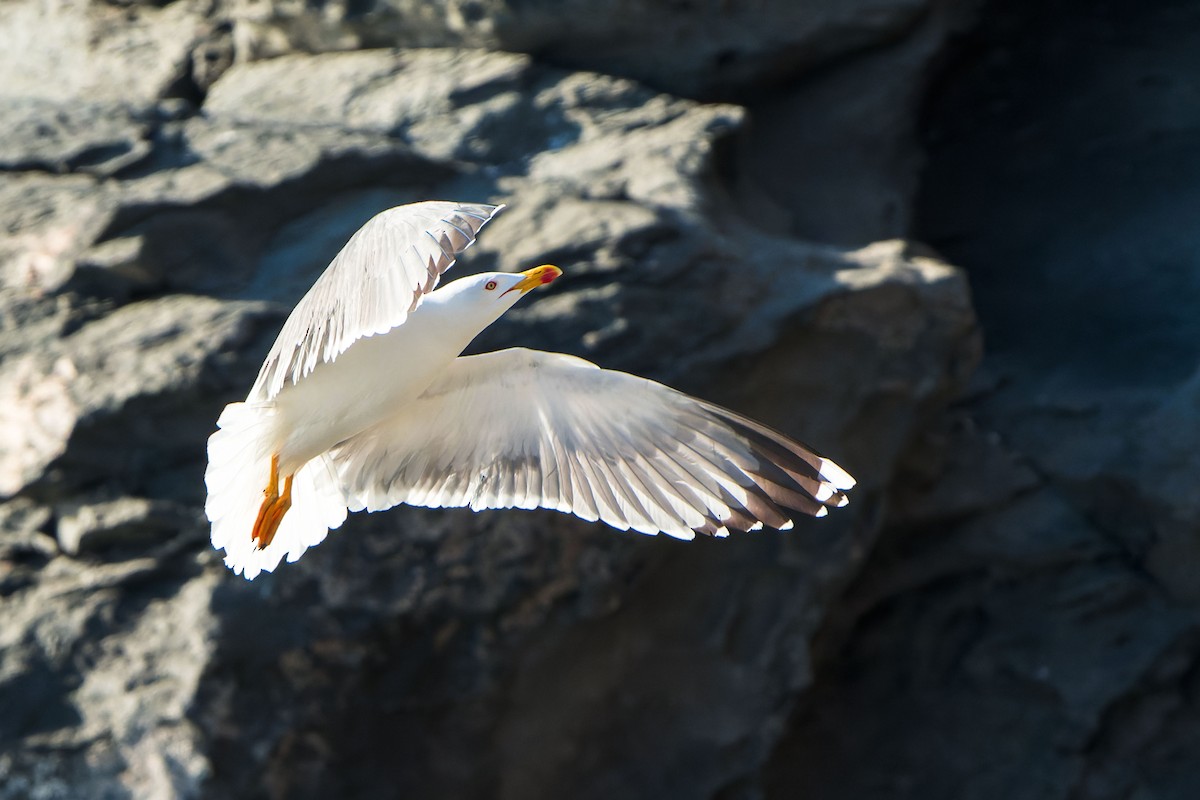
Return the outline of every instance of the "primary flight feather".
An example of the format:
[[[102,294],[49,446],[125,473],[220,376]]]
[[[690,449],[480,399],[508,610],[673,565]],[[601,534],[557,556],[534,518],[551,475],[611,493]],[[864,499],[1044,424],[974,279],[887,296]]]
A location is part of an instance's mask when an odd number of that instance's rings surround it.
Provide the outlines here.
[[[619,528],[691,539],[697,532],[724,537],[732,529],[791,528],[793,513],[820,516],[843,504],[855,480],[833,462],[766,426],[653,381],[603,368],[572,356],[518,348],[472,356],[459,355],[472,339],[532,289],[555,280],[562,271],[548,264],[515,274],[482,272],[437,288],[441,276],[502,206],[427,201],[383,211],[358,230],[289,316],[245,402],[227,405],[208,444],[206,509],[214,547],[225,552],[225,563],[248,579],[297,558],[344,521],[348,510],[378,511],[400,504],[435,507],[554,509]]]

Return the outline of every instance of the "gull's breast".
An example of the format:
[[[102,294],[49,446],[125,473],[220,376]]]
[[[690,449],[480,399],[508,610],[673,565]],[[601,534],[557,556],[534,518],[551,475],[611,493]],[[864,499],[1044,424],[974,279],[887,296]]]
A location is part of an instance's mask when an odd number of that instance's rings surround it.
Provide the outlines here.
[[[359,339],[334,361],[318,365],[313,372],[293,385],[287,385],[276,398],[276,418],[281,437],[280,466],[282,474],[289,474],[314,457],[387,417],[401,412],[406,404],[421,394],[458,354],[444,343],[430,326],[422,325],[414,313],[407,323],[383,334]]]

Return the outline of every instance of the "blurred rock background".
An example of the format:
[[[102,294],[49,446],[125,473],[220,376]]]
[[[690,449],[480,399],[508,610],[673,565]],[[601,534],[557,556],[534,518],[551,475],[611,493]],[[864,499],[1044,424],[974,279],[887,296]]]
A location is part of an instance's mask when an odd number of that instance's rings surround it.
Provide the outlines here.
[[[1190,2],[930,0],[349,0],[7,1],[0,16],[0,798],[797,798],[1138,798],[1192,798],[1200,775],[1200,312],[1200,8]],[[227,572],[208,546],[203,510],[204,442],[223,404],[243,397],[287,312],[355,228],[383,207],[430,197],[509,203],[460,265],[464,272],[558,262],[567,276],[487,332],[479,347],[532,344],[646,374],[763,419],[834,456],[863,481],[847,511],[791,531],[688,544],[618,533],[552,513],[393,512],[354,516],[315,552],[249,584]]]

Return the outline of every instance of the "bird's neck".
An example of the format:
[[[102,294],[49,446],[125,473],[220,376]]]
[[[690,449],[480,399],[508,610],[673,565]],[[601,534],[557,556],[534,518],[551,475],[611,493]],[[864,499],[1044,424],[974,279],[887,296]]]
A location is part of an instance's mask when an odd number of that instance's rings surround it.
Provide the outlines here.
[[[411,314],[403,327],[412,328],[411,332],[449,358],[457,357],[477,335],[502,315],[503,309],[493,315],[488,310],[470,307],[466,308],[454,302],[454,295],[438,289],[426,296],[423,301]]]

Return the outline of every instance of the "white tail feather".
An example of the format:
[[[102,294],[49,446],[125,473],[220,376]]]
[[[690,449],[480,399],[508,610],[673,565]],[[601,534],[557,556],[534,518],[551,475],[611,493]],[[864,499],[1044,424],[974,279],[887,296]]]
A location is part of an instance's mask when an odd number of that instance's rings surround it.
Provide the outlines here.
[[[212,524],[211,539],[214,548],[225,551],[225,564],[250,580],[263,571],[273,571],[285,556],[293,563],[309,548],[323,541],[329,529],[340,527],[347,514],[343,492],[327,455],[321,455],[305,464],[294,476],[291,508],[284,516],[272,542],[265,548],[257,550],[251,534],[269,477],[274,408],[271,404],[232,403],[226,406],[218,421],[218,429],[208,440],[209,460],[205,476],[208,493],[205,510]]]

